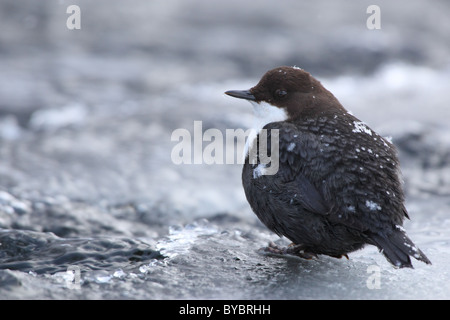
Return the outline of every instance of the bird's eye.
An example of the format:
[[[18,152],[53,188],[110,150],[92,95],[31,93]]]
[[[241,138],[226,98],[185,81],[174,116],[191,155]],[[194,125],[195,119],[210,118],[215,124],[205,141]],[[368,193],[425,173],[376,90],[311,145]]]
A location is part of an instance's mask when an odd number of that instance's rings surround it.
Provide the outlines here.
[[[283,98],[287,95],[287,91],[282,89],[279,89],[275,91],[275,97],[278,98]]]

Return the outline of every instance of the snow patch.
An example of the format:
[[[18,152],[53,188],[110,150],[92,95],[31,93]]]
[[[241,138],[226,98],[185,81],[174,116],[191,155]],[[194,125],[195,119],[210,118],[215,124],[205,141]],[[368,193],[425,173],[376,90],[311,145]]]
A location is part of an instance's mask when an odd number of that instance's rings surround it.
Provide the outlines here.
[[[355,128],[351,131],[357,133],[365,133],[371,135],[372,135],[372,133],[371,129],[369,129],[365,123],[360,121],[353,121],[353,124]]]
[[[381,206],[375,202],[368,200],[367,199],[365,203],[366,207],[367,207],[372,211],[381,210]]]
[[[266,164],[260,163],[253,171],[253,178],[256,179],[260,177],[261,175],[265,175],[266,169]]]
[[[293,151],[296,146],[296,144],[292,142],[292,143],[289,144],[287,148],[288,151]]]

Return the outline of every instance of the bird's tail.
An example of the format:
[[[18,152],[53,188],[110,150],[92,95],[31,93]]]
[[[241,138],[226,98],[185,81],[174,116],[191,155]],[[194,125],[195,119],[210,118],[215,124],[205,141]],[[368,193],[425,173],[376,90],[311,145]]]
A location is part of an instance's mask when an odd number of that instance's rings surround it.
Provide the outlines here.
[[[396,228],[389,234],[374,234],[370,237],[373,242],[379,249],[391,264],[397,267],[402,268],[406,267],[413,268],[410,257],[411,256],[418,260],[425,262],[427,264],[431,264],[431,262],[425,255],[406,235],[403,230]]]

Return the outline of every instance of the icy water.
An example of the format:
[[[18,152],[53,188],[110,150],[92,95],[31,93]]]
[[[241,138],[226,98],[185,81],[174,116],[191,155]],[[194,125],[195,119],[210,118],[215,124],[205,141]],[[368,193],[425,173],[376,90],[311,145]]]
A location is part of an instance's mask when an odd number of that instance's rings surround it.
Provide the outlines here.
[[[68,1],[20,2],[11,0],[1,3],[0,46],[0,299],[450,299],[450,107],[449,23],[445,15],[450,6],[443,0],[430,9],[424,0],[408,6],[381,2],[383,28],[372,33],[365,26],[367,3],[352,7],[339,1],[332,5],[322,2],[309,5],[287,0],[285,8],[263,1],[258,8],[235,1],[217,4],[194,1],[135,1],[133,8],[122,1],[77,2],[82,11],[82,30],[68,31],[66,25]],[[283,64],[302,66],[319,79],[352,113],[382,135],[391,136],[399,151],[410,218],[405,224],[406,232],[434,264],[429,265],[413,260],[414,269],[394,269],[373,246],[350,254],[348,260],[322,256],[313,260],[272,256],[258,250],[270,241],[288,245],[261,225],[247,204],[241,184],[241,165],[174,164],[170,155],[177,142],[171,141],[173,131],[182,127],[194,135],[194,120],[202,123],[202,133],[213,127],[225,134],[226,129],[249,128],[253,118],[250,104],[224,96],[223,91],[253,87],[266,70]],[[416,12],[423,12],[423,20],[417,21]]]

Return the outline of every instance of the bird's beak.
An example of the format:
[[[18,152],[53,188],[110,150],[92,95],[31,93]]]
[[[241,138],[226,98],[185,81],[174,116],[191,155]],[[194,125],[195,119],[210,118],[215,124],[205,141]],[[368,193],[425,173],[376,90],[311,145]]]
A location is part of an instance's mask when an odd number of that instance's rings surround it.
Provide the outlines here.
[[[226,94],[233,97],[243,99],[255,101],[256,99],[254,95],[249,91],[251,90],[229,90],[231,91],[226,91],[225,94]]]

